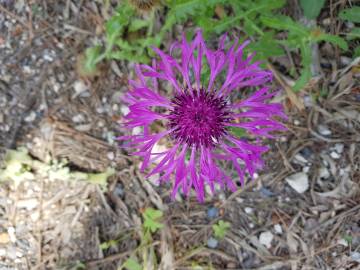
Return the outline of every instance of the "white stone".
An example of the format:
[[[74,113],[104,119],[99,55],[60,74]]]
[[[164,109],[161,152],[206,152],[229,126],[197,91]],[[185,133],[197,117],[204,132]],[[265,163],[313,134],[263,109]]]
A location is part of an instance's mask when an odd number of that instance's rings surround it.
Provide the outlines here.
[[[308,162],[307,159],[306,159],[300,154],[296,154],[294,157],[295,160],[300,163],[306,164]]]
[[[132,130],[132,135],[139,135],[142,131],[141,127],[137,126],[138,127],[134,127]]]
[[[360,252],[351,252],[351,255],[350,256],[352,260],[357,262],[360,263]]]
[[[40,215],[38,211],[34,211],[30,216],[30,217],[33,222],[37,221],[40,216]]]
[[[296,119],[295,121],[294,119],[294,123],[297,127],[298,126],[300,125],[300,121]]]
[[[130,111],[128,106],[124,106],[124,105],[120,107],[120,112],[121,110],[122,115],[126,116]]]
[[[48,54],[44,54],[43,57],[44,60],[50,62],[54,61],[53,60],[53,57]]]
[[[319,124],[321,125],[318,126],[318,130],[321,135],[328,136],[332,134],[332,133],[327,126]]]
[[[4,257],[6,254],[6,250],[1,248],[0,251],[0,257]]]
[[[15,228],[13,227],[9,227],[7,230],[9,237],[11,242],[15,243],[16,241]]]
[[[335,159],[339,159],[341,156],[341,155],[334,151],[333,150],[330,154],[331,158]]]
[[[114,152],[108,152],[107,154],[107,158],[110,160],[114,160],[115,156]]]
[[[36,113],[33,111],[32,111],[24,118],[25,122],[33,122],[36,118]]]
[[[304,193],[309,187],[308,175],[307,174],[303,172],[300,172],[289,176],[285,178],[286,181],[293,189],[299,193]]]
[[[85,118],[82,114],[78,114],[72,117],[72,121],[75,123],[83,122],[85,119]]]
[[[19,200],[17,203],[17,207],[20,208],[24,208],[28,210],[31,210],[37,207],[39,203],[37,199],[35,198],[29,198],[31,199],[27,199]]]
[[[310,96],[304,96],[304,106],[307,107],[312,107],[314,105],[313,102],[312,97]]]
[[[282,228],[280,224],[275,224],[274,227],[275,232],[278,234],[282,234],[283,232]]]
[[[310,167],[308,166],[304,166],[306,167],[303,167],[302,171],[305,173],[308,173],[310,171]]]
[[[269,231],[265,231],[267,232],[262,232],[259,237],[259,242],[266,247],[269,248],[271,247],[271,243],[274,237],[274,235]]]
[[[77,80],[76,82],[75,80],[73,87],[75,91],[75,94],[71,97],[74,98],[84,92],[88,90],[88,88],[83,81],[79,80]]]
[[[348,243],[345,239],[341,238],[343,239],[339,239],[337,242],[338,244],[343,246],[348,247]]]
[[[249,214],[253,213],[253,209],[249,207],[245,207],[244,209],[245,213]]]
[[[319,171],[319,177],[325,179],[326,179],[330,177],[330,173],[328,169],[325,167],[321,167]]]
[[[344,148],[344,144],[338,143],[335,144],[335,149],[337,153],[341,154],[342,153]]]

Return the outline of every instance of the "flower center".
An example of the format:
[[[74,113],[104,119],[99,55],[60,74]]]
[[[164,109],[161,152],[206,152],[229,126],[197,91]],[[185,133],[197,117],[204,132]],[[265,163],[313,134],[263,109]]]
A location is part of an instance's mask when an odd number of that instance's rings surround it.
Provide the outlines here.
[[[213,94],[201,89],[200,91],[194,90],[191,92],[184,93],[177,96],[172,100],[173,108],[169,115],[169,128],[174,129],[171,134],[173,138],[182,142],[185,142],[189,145],[204,146],[209,147],[214,145],[222,135],[226,134],[225,123],[231,120],[229,111],[225,100],[221,97],[217,97]]]

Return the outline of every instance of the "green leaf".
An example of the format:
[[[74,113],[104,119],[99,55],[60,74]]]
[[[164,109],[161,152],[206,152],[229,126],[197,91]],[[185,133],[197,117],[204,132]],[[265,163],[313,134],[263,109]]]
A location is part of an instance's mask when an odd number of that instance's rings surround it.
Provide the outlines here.
[[[318,41],[327,41],[338,46],[342,49],[346,51],[347,49],[348,51],[348,46],[346,41],[342,38],[339,36],[323,33],[321,33],[321,34],[313,40]]]
[[[138,261],[132,258],[128,258],[124,264],[124,267],[128,269],[129,270],[140,270],[144,269],[142,267],[138,262]]]
[[[154,233],[159,229],[163,228],[164,225],[160,223],[159,222],[158,220],[163,216],[163,212],[162,211],[151,208],[147,208],[143,214],[144,221],[143,225],[146,230],[150,230],[153,234]]]
[[[246,129],[231,126],[231,127],[228,128],[228,129],[232,135],[233,134],[236,137],[241,138],[246,137],[247,134]]]
[[[354,57],[360,57],[360,46],[357,46],[354,50]]]
[[[304,41],[301,44],[300,50],[302,59],[301,62],[302,66],[301,75],[299,79],[296,82],[293,88],[296,92],[302,89],[308,82],[311,78],[312,76],[310,68],[311,62],[312,61],[311,56],[311,49],[310,44],[309,44]]]
[[[94,184],[99,184],[101,188],[106,188],[107,183],[107,179],[111,176],[115,174],[115,169],[108,167],[106,171],[102,173],[89,173],[88,176],[88,181]]]
[[[85,73],[91,73],[95,71],[96,71],[96,65],[102,60],[101,51],[102,50],[100,46],[95,46],[85,50],[85,57],[83,65]]]
[[[133,19],[130,24],[128,31],[130,32],[134,32],[142,28],[145,28],[149,26],[150,22],[146,20],[137,19]]]
[[[356,27],[352,29],[351,32],[347,33],[346,36],[347,34],[347,39],[350,40],[356,39],[360,38],[360,28],[358,27]]]
[[[354,6],[354,7],[342,10],[339,14],[339,16],[341,19],[350,21],[356,23],[360,23],[360,6]]]
[[[105,250],[111,247],[116,245],[117,243],[117,241],[115,240],[109,240],[109,241],[101,243],[100,245],[100,249]]]
[[[320,13],[321,9],[324,7],[325,1],[326,0],[300,0],[300,5],[303,10],[305,16],[309,19],[316,19]]]
[[[223,220],[220,220],[218,223],[213,225],[212,228],[214,232],[214,236],[219,239],[223,239],[225,236],[228,230],[231,226],[232,225],[228,222],[224,222]]]
[[[310,33],[308,29],[304,26],[292,20],[290,17],[282,15],[278,15],[273,17],[263,16],[262,15],[261,20],[265,26],[279,30],[285,30],[293,32],[293,34],[296,34],[301,37],[308,37]]]

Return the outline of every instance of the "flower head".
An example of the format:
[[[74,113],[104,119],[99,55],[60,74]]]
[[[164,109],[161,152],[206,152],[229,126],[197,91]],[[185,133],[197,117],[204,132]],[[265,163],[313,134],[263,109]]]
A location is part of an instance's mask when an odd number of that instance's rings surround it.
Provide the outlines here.
[[[208,49],[199,30],[192,42],[188,43],[184,36],[182,42],[172,44],[169,55],[154,47],[161,60],[153,60],[152,65],[137,65],[135,69],[138,81],[129,81],[131,88],[122,99],[129,104],[129,112],[125,117],[124,127],[130,129],[141,126],[141,133],[136,135],[122,136],[117,139],[128,141],[127,146],[138,150],[132,154],[139,156],[143,159],[141,170],[143,171],[155,162],[147,176],[161,172],[159,182],[173,179],[173,197],[181,187],[184,194],[188,195],[191,189],[195,190],[199,201],[204,201],[206,184],[214,192],[216,183],[223,188],[229,188],[232,192],[236,190],[235,180],[219,167],[221,161],[232,165],[239,177],[239,182],[243,185],[246,172],[251,176],[264,165],[261,156],[269,148],[261,144],[261,138],[273,138],[272,132],[286,128],[273,117],[287,118],[283,112],[281,104],[266,102],[275,95],[266,84],[272,81],[272,73],[261,69],[258,62],[252,62],[253,55],[244,58],[243,51],[248,42],[238,45],[237,41],[226,51],[225,46],[226,35],[221,38],[218,50]],[[232,133],[231,129],[243,129],[250,136],[251,140],[240,138]],[[165,139],[170,146],[164,151],[156,152],[154,145]],[[248,97],[237,99],[239,93],[245,94],[250,87],[257,90]],[[171,88],[171,98],[161,94],[161,89]],[[159,132],[153,132],[153,126],[157,122],[164,128]],[[180,61],[176,60],[174,54],[180,51]]]

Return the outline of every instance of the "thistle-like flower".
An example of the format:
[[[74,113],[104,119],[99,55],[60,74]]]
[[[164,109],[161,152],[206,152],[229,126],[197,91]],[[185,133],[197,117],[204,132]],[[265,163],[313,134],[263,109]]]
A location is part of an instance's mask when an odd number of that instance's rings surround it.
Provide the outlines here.
[[[256,171],[263,166],[262,155],[269,148],[261,144],[262,138],[273,138],[272,131],[285,130],[285,127],[273,117],[287,119],[280,104],[266,102],[277,93],[270,91],[268,84],[272,79],[271,72],[261,69],[258,62],[252,62],[253,55],[244,58],[243,49],[249,42],[239,45],[237,40],[227,51],[225,47],[226,36],[222,37],[217,50],[208,49],[199,30],[190,44],[185,40],[172,44],[169,55],[154,47],[154,51],[159,55],[160,61],[153,60],[152,65],[136,65],[135,69],[137,77],[136,81],[130,80],[130,89],[122,99],[129,104],[129,113],[125,116],[126,122],[122,124],[126,129],[141,128],[141,134],[117,137],[122,141],[126,141],[125,147],[138,149],[133,154],[142,158],[141,172],[149,168],[148,176],[160,173],[159,183],[173,181],[172,198],[176,195],[180,187],[186,197],[191,189],[195,189],[199,202],[205,199],[205,186],[209,185],[211,192],[215,193],[215,185],[235,191],[237,181],[243,186],[247,172],[252,178]],[[222,169],[220,164],[224,162],[232,166],[239,177],[232,177]],[[156,151],[154,146],[161,140],[166,141],[169,147],[162,151]],[[242,138],[235,135],[232,129],[240,129],[246,131],[248,138]],[[257,90],[248,97],[238,99],[239,93],[243,96],[248,93],[249,88]],[[156,122],[164,129],[156,132],[153,127]],[[160,94],[170,88],[172,93],[170,97]],[[179,62],[173,55],[180,51]]]

